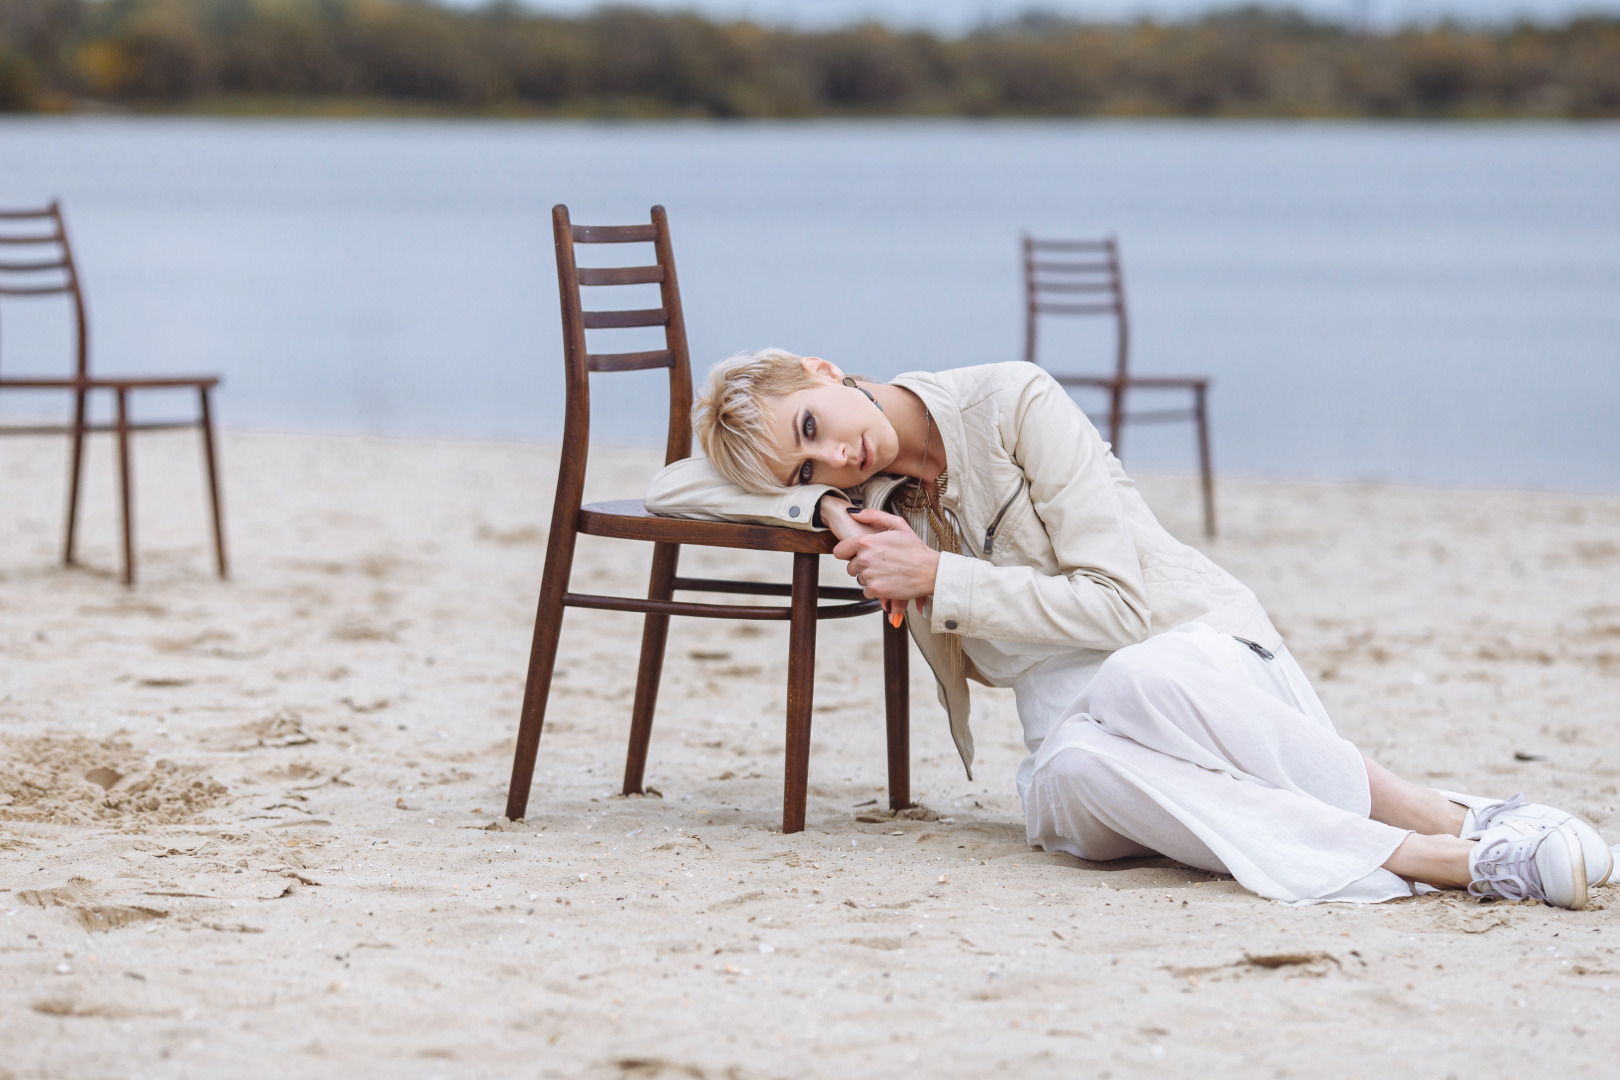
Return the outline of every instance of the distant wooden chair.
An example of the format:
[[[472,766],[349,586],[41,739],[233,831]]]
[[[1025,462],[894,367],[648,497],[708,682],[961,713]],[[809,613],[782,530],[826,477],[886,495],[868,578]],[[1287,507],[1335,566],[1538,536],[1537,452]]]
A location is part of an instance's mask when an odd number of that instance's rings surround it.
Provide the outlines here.
[[[1101,240],[1038,239],[1025,234],[1022,239],[1026,310],[1025,360],[1037,363],[1037,319],[1042,315],[1113,317],[1116,328],[1116,361],[1113,375],[1095,376],[1053,373],[1062,385],[1100,389],[1109,396],[1108,437],[1115,455],[1122,458],[1121,443],[1125,423],[1155,423],[1191,420],[1196,426],[1206,536],[1215,537],[1216,527],[1207,413],[1208,378],[1187,376],[1134,376],[1129,373],[1129,324],[1117,241],[1112,236]],[[1191,391],[1192,407],[1134,412],[1126,411],[1127,391],[1134,389],[1153,391]]]
[[[665,210],[654,205],[650,223],[618,226],[572,226],[566,205],[553,208],[566,382],[565,423],[558,479],[506,811],[513,821],[525,817],[565,607],[646,613],[622,792],[641,794],[670,616],[789,621],[785,781],[782,818],[783,833],[801,832],[805,823],[817,620],[865,615],[880,608],[858,588],[818,586],[819,556],[829,554],[837,541],[830,534],[779,527],[661,517],[646,512],[641,499],[581,505],[589,440],[589,374],[667,368],[670,376],[666,463],[690,457],[692,385],[683,315]],[[646,599],[569,592],[576,539],[581,534],[653,542],[651,578]],[[882,620],[890,805],[897,810],[909,807],[908,644],[905,631]],[[681,544],[793,553],[792,585],[677,576],[677,561]],[[642,310],[583,310],[581,288],[655,283],[660,286],[661,306]],[[593,353],[587,350],[586,331],[662,326],[665,348],[641,352]],[[654,264],[608,268],[577,267],[576,244],[651,244]],[[675,590],[791,597],[788,606],[692,603],[670,599]]]
[[[0,378],[0,391],[23,390],[66,391],[75,396],[72,424],[0,426],[0,435],[70,434],[71,438],[68,500],[63,560],[68,566],[76,563],[76,532],[85,435],[95,432],[115,432],[118,440],[118,474],[122,530],[123,584],[133,585],[135,577],[130,445],[131,432],[197,427],[201,432],[218,576],[225,578],[227,569],[209,394],[220,380],[212,376],[143,377],[98,377],[89,375],[88,325],[85,302],[58,202],[36,210],[0,210],[0,297],[36,297],[66,295],[71,299],[75,333],[75,365],[72,377]],[[194,420],[156,422],[131,420],[127,401],[135,390],[197,390],[199,412]],[[87,406],[92,393],[106,391],[114,398],[115,420],[111,423],[90,422]]]

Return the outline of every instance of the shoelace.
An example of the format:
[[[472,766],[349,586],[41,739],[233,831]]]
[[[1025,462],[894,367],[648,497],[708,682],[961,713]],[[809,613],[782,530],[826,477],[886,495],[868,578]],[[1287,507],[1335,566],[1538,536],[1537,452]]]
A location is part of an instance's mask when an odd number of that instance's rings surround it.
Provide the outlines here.
[[[1468,887],[1468,893],[1477,896],[1494,895],[1506,900],[1546,899],[1545,892],[1534,858],[1542,843],[1551,835],[1552,831],[1542,831],[1532,836],[1524,836],[1517,839],[1502,837],[1492,841],[1473,860],[1474,879]]]
[[[1490,827],[1498,816],[1526,805],[1521,793],[1517,793],[1506,800],[1490,805],[1475,813],[1475,831],[1482,832]]]

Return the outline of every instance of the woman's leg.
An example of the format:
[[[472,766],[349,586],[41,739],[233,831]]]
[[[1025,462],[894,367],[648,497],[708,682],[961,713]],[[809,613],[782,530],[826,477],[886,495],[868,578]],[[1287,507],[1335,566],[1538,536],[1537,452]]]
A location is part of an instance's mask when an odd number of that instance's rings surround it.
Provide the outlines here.
[[[1236,640],[1206,630],[1201,634],[1167,633],[1114,653],[1073,705],[1109,732],[1190,764],[1301,794],[1365,817],[1370,809],[1367,767],[1358,748],[1278,694],[1274,679],[1253,679],[1246,663],[1268,668],[1282,661],[1260,662]],[[1209,644],[1232,651],[1228,664],[1219,664],[1210,656]]]
[[[1364,755],[1371,799],[1370,818],[1421,834],[1435,836],[1459,837],[1464,822],[1466,807],[1451,801],[1433,789],[1421,787],[1403,779]]]
[[[1449,835],[1428,835],[1410,833],[1382,866],[1401,877],[1440,889],[1467,887],[1472,879],[1469,864],[1469,857],[1476,843]]]
[[[1465,888],[1471,880],[1468,861],[1475,842],[1460,839],[1466,808],[1449,800],[1438,792],[1406,781],[1371,759],[1364,756],[1371,798],[1371,819],[1413,831],[1383,865],[1397,875],[1437,888]]]
[[[1301,793],[1224,771],[1204,768],[1107,731],[1092,718],[1076,715],[1051,734],[1037,759],[1025,803],[1030,842],[1098,862],[1150,850],[1203,869],[1229,872],[1248,889],[1268,898],[1295,901],[1334,898],[1370,903],[1411,893],[1400,877],[1381,868],[1408,837],[1407,832]]]
[[[1407,894],[1388,890],[1396,877],[1440,888],[1463,888],[1473,882],[1476,841],[1460,839],[1468,810],[1441,793],[1409,783],[1367,758],[1299,704],[1297,692],[1279,691],[1273,680],[1233,666],[1189,636],[1168,633],[1112,655],[1072,707],[1078,712],[1052,733],[1036,764],[1035,807],[1027,803],[1031,842],[1083,855],[1087,842],[1064,841],[1098,832],[1114,842],[1139,843],[1196,866],[1221,865],[1258,894],[1281,899],[1374,899]],[[1496,863],[1516,868],[1515,858],[1534,858],[1551,904],[1582,907],[1590,874],[1574,874],[1558,843],[1542,845],[1533,831],[1520,841],[1527,851],[1499,851]],[[1340,875],[1357,862],[1372,871],[1347,883]],[[1581,838],[1571,833],[1579,863]]]
[[[1050,761],[1036,800],[1044,811],[1031,817],[1031,840],[1097,860],[1115,857],[1114,843],[1144,843],[1187,863],[1212,869],[1223,864],[1258,893],[1284,898],[1303,884],[1297,872],[1309,867],[1331,881],[1335,857],[1356,852],[1368,872],[1378,865],[1402,878],[1441,888],[1467,886],[1472,843],[1458,839],[1465,809],[1434,791],[1404,781],[1365,756],[1273,686],[1278,680],[1218,667],[1191,637],[1167,635],[1114,655],[1079,702],[1092,724],[1075,741],[1081,753]],[[1368,825],[1383,842],[1361,834]],[[1361,828],[1352,824],[1350,815],[1363,815]],[[1238,837],[1265,838],[1254,846]],[[1408,834],[1379,830],[1375,822]]]

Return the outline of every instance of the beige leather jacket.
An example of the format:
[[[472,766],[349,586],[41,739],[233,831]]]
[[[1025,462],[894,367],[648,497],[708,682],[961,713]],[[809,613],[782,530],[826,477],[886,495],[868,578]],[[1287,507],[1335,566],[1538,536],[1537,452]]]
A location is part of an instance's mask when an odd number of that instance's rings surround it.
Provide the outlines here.
[[[1037,365],[1017,361],[930,373],[909,373],[892,380],[922,398],[946,449],[950,480],[940,505],[958,528],[961,555],[941,552],[932,602],[925,621],[911,605],[906,623],[935,674],[954,740],[970,777],[973,751],[967,678],[983,679],[961,652],[947,648],[940,635],[956,634],[1003,643],[1072,644],[1078,648],[1113,651],[1194,620],[1276,650],[1282,642],[1254,593],[1200,552],[1176,540],[1159,524],[1097,431],[1061,386]],[[658,514],[813,528],[814,509],[829,487],[809,484],[762,496],[745,492],[722,479],[702,457],[675,462],[657,475],[645,500],[648,509]],[[903,480],[881,474],[845,494],[857,505],[886,506]],[[909,522],[918,535],[935,542],[922,514]]]

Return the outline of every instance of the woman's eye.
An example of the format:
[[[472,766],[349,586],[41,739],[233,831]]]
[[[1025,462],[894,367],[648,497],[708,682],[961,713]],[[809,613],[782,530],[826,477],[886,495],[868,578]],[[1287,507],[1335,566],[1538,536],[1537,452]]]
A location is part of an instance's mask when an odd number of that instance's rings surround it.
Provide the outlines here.
[[[813,469],[811,461],[805,461],[798,472],[798,484],[809,484],[811,481],[811,476]]]
[[[814,417],[807,412],[804,417],[802,428],[802,435],[807,440],[814,440],[816,428]]]

